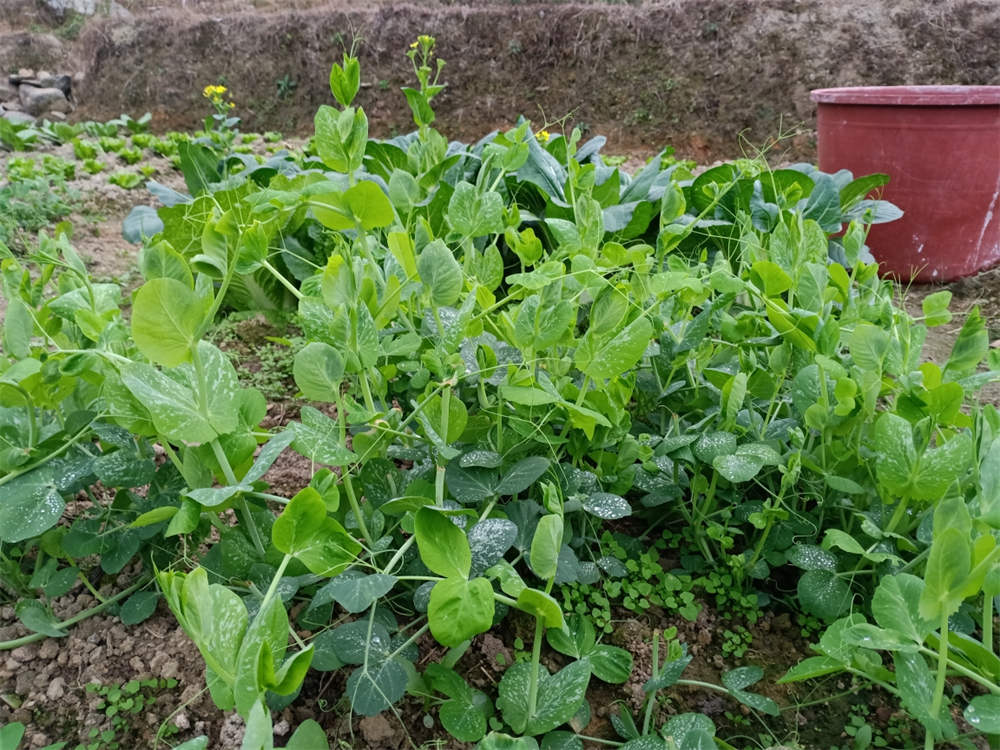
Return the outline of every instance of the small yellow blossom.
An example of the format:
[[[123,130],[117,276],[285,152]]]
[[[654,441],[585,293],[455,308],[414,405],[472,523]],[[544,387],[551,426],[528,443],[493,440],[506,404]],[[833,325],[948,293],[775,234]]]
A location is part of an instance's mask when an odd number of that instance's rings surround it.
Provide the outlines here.
[[[546,130],[541,130],[536,133],[536,139],[541,143],[547,143],[551,136],[551,134]]]
[[[416,49],[418,45],[418,43],[419,42],[415,41],[410,44],[410,49]]]
[[[214,99],[221,98],[226,93],[227,89],[225,86],[217,85],[207,85],[203,91],[203,95],[205,98]]]

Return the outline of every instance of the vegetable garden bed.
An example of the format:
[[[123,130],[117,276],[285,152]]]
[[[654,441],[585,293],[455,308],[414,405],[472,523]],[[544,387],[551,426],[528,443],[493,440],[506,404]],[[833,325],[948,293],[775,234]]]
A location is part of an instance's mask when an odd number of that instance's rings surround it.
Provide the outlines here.
[[[151,137],[141,121],[0,130],[7,147],[26,150],[47,139],[67,141],[88,172],[113,152],[124,162],[156,148],[183,176],[146,183],[160,207],[136,207],[124,221],[124,236],[137,245],[140,280],[95,280],[62,226],[32,239],[11,224],[0,270],[6,304],[0,384],[0,579],[6,602],[4,709],[12,722],[31,723],[33,745],[55,740],[94,750],[138,742],[166,747],[308,748],[431,744],[498,748],[831,746],[981,746],[1000,729],[1000,666],[993,633],[1000,464],[1000,414],[977,397],[1000,368],[979,309],[968,310],[946,356],[924,361],[927,331],[951,323],[950,291],[930,292],[913,315],[868,260],[866,228],[900,215],[896,206],[866,197],[887,179],[744,159],[699,170],[664,150],[631,175],[600,155],[604,139],[534,130],[527,120],[472,144],[450,142],[433,127],[441,70],[431,37],[420,36],[408,54],[417,83],[404,91],[417,131],[387,140],[370,138],[364,111],[353,105],[361,74],[350,54],[330,74],[335,105],[318,108],[315,137],[291,152],[239,134],[224,88],[204,89],[215,111],[196,136]],[[64,163],[20,158],[18,181],[66,178]],[[78,669],[71,683],[28,665],[45,657]],[[92,713],[76,723],[56,708],[68,692]],[[163,659],[181,645],[166,608],[199,652]],[[0,740],[16,748],[19,724],[10,723]],[[102,662],[121,648],[130,658],[112,669]],[[51,703],[24,698],[43,687]]]

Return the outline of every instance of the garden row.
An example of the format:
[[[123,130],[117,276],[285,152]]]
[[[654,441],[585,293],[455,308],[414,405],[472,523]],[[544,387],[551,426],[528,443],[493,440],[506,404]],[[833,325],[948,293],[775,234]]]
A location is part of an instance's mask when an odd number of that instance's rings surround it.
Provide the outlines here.
[[[604,591],[634,611],[698,613],[691,597],[651,596],[650,578],[722,575],[753,607],[777,606],[781,580],[794,582],[794,608],[829,624],[811,656],[784,677],[787,682],[846,672],[888,691],[926,731],[926,748],[945,740],[972,747],[968,732],[1000,733],[1000,666],[993,629],[995,595],[1000,594],[1000,414],[974,396],[1000,369],[978,312],[969,313],[946,363],[921,361],[926,328],[950,321],[948,292],[929,295],[917,320],[896,304],[894,286],[880,280],[864,244],[867,223],[897,218],[895,206],[867,198],[887,177],[825,174],[806,164],[771,171],[762,159],[726,163],[699,173],[663,152],[632,176],[601,159],[602,139],[533,131],[527,120],[472,144],[450,142],[432,127],[441,69],[431,37],[420,37],[408,53],[418,84],[404,90],[418,130],[389,140],[370,139],[365,113],[352,105],[361,81],[357,60],[348,55],[330,74],[336,106],[319,107],[314,137],[304,151],[261,158],[235,151],[237,122],[221,97],[201,139],[178,139],[175,152],[187,192],[148,183],[161,208],[139,207],[125,221],[125,235],[138,242],[143,283],[128,301],[118,285],[95,282],[65,236],[42,236],[27,255],[5,250],[0,274],[7,303],[0,377],[0,559],[7,588],[22,592],[17,616],[40,636],[64,633],[44,602],[77,581],[80,564],[96,555],[108,575],[139,559],[161,592],[124,590],[114,604],[128,623],[149,615],[161,594],[204,658],[212,700],[246,719],[245,749],[273,748],[271,711],[293,702],[310,670],[345,671],[350,710],[366,717],[390,710],[409,693],[434,705],[444,732],[483,748],[582,748],[591,682],[625,683],[633,670],[633,655],[596,637],[613,627],[592,606]],[[300,417],[279,429],[263,429],[266,401],[208,338],[222,315],[260,314],[287,325]],[[666,715],[656,697],[682,683],[691,658],[684,644],[656,635],[642,714],[613,717],[626,749],[730,747],[706,715]],[[471,685],[456,667],[474,639],[517,617],[531,619],[526,658],[508,666],[492,695]],[[724,672],[715,690],[759,713],[777,714],[776,701],[752,690],[764,671],[750,663]],[[286,449],[315,462],[311,479],[289,498],[272,492],[264,478]],[[326,747],[323,729],[312,720],[300,726],[287,747]],[[947,681],[957,676],[966,686],[963,727],[956,726]],[[61,523],[68,498],[91,501],[70,523]],[[425,665],[419,648],[428,633],[443,648]],[[544,645],[559,654],[555,673],[542,663]]]

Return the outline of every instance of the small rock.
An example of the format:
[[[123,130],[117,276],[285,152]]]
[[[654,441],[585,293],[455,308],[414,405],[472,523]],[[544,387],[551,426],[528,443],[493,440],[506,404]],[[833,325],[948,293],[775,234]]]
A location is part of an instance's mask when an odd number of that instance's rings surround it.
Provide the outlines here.
[[[34,70],[26,68],[21,68],[17,73],[10,76],[9,81],[15,84],[26,78],[33,78],[35,74]]]
[[[46,691],[46,695],[49,700],[57,700],[63,697],[65,693],[65,679],[60,676],[55,678],[50,682]]]
[[[20,112],[24,110],[20,103],[19,99],[14,99],[7,101],[3,102],[1,106],[6,111],[16,111]]]
[[[31,735],[30,742],[32,747],[41,748],[49,744],[50,740],[48,736],[40,732],[36,732]]]
[[[16,660],[23,663],[29,661],[33,656],[34,647],[30,645],[26,645],[17,648],[10,652],[11,657]]]
[[[190,721],[186,713],[187,712],[180,712],[174,717],[173,722],[176,727],[181,730],[186,730],[190,728]]]
[[[57,656],[58,656],[60,650],[58,641],[55,639],[47,639],[42,644],[38,653],[38,659],[50,660]]]
[[[13,85],[6,82],[0,81],[0,101],[4,101],[14,99],[17,97],[17,88]]]
[[[287,735],[291,728],[289,722],[283,719],[275,724],[273,728],[273,734],[278,737],[283,737]]]
[[[243,721],[237,713],[233,712],[226,716],[219,733],[219,746],[223,748],[236,748],[241,746],[245,732],[245,727]]]
[[[384,743],[394,737],[393,727],[382,714],[361,719],[359,726],[362,735],[368,744],[373,747],[382,747]]]
[[[164,664],[162,669],[160,672],[161,677],[165,679],[177,678],[179,674],[179,665],[177,660],[170,660]]]
[[[72,78],[68,75],[54,75],[46,73],[39,73],[37,77],[38,87],[43,88],[56,88],[62,91],[67,98],[71,97],[72,87]]]
[[[72,107],[61,90],[56,88],[36,88],[32,86],[20,86],[19,91],[20,102],[27,113],[37,116],[47,112],[68,112]]]

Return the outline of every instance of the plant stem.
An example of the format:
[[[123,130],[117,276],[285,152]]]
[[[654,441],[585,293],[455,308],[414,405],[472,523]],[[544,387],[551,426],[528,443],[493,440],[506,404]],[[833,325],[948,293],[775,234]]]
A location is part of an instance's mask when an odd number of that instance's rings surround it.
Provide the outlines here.
[[[651,661],[652,672],[651,676],[653,683],[658,679],[659,671],[659,655],[660,633],[658,630],[654,630],[653,635]],[[652,711],[655,704],[655,693],[647,696],[643,724],[642,735],[648,734],[652,718]]]
[[[270,585],[263,598],[258,612],[263,612],[265,608],[273,598],[276,593],[279,584],[290,561],[292,560],[293,556],[289,554],[285,554],[271,581]]]
[[[986,647],[990,654],[994,654],[993,622],[994,608],[994,596],[984,593],[984,601],[982,621],[982,643]]]
[[[370,414],[374,414],[376,411],[367,374],[363,369],[359,374],[359,382],[361,386],[362,393],[366,408]]]
[[[302,299],[304,295],[276,269],[266,260],[262,260],[262,266],[298,300]]]
[[[382,571],[383,574],[391,575],[391,571],[402,558],[415,541],[416,539],[415,535],[407,538],[387,564]]]
[[[542,618],[536,617],[536,624],[533,644],[531,670],[528,698],[527,716],[529,721],[535,714],[537,703],[538,682],[542,641],[544,630],[544,622]]]
[[[416,631],[403,643],[390,654],[387,660],[392,658],[400,653],[417,640],[425,633],[429,630],[429,623],[425,623]]]
[[[443,390],[441,396],[441,428],[440,437],[443,443],[447,444],[448,437],[451,391],[451,386],[446,386]],[[445,466],[439,452],[436,462],[435,487],[435,504],[439,507],[443,507],[445,484]]]
[[[940,619],[940,640],[938,650],[938,659],[936,679],[934,693],[930,712],[931,718],[935,721],[939,720],[943,699],[948,662],[948,634],[949,630],[948,621],[948,614],[945,610],[941,612]],[[930,750],[934,745],[934,738],[931,730],[928,726],[925,736],[925,749]]]
[[[55,628],[64,629],[95,615],[147,585],[151,579],[146,578],[139,581],[97,605],[81,612],[65,620],[55,624]],[[14,649],[49,637],[42,633],[32,633],[32,634],[8,641],[0,642],[0,651]]]
[[[340,466],[340,476],[348,498],[349,503],[357,521],[359,529],[369,548],[373,548],[373,542],[357,498],[350,475],[349,466],[345,464]],[[343,443],[346,439],[346,432],[345,411],[342,398],[338,392],[335,396],[337,409],[337,417],[340,433],[340,438]]]

